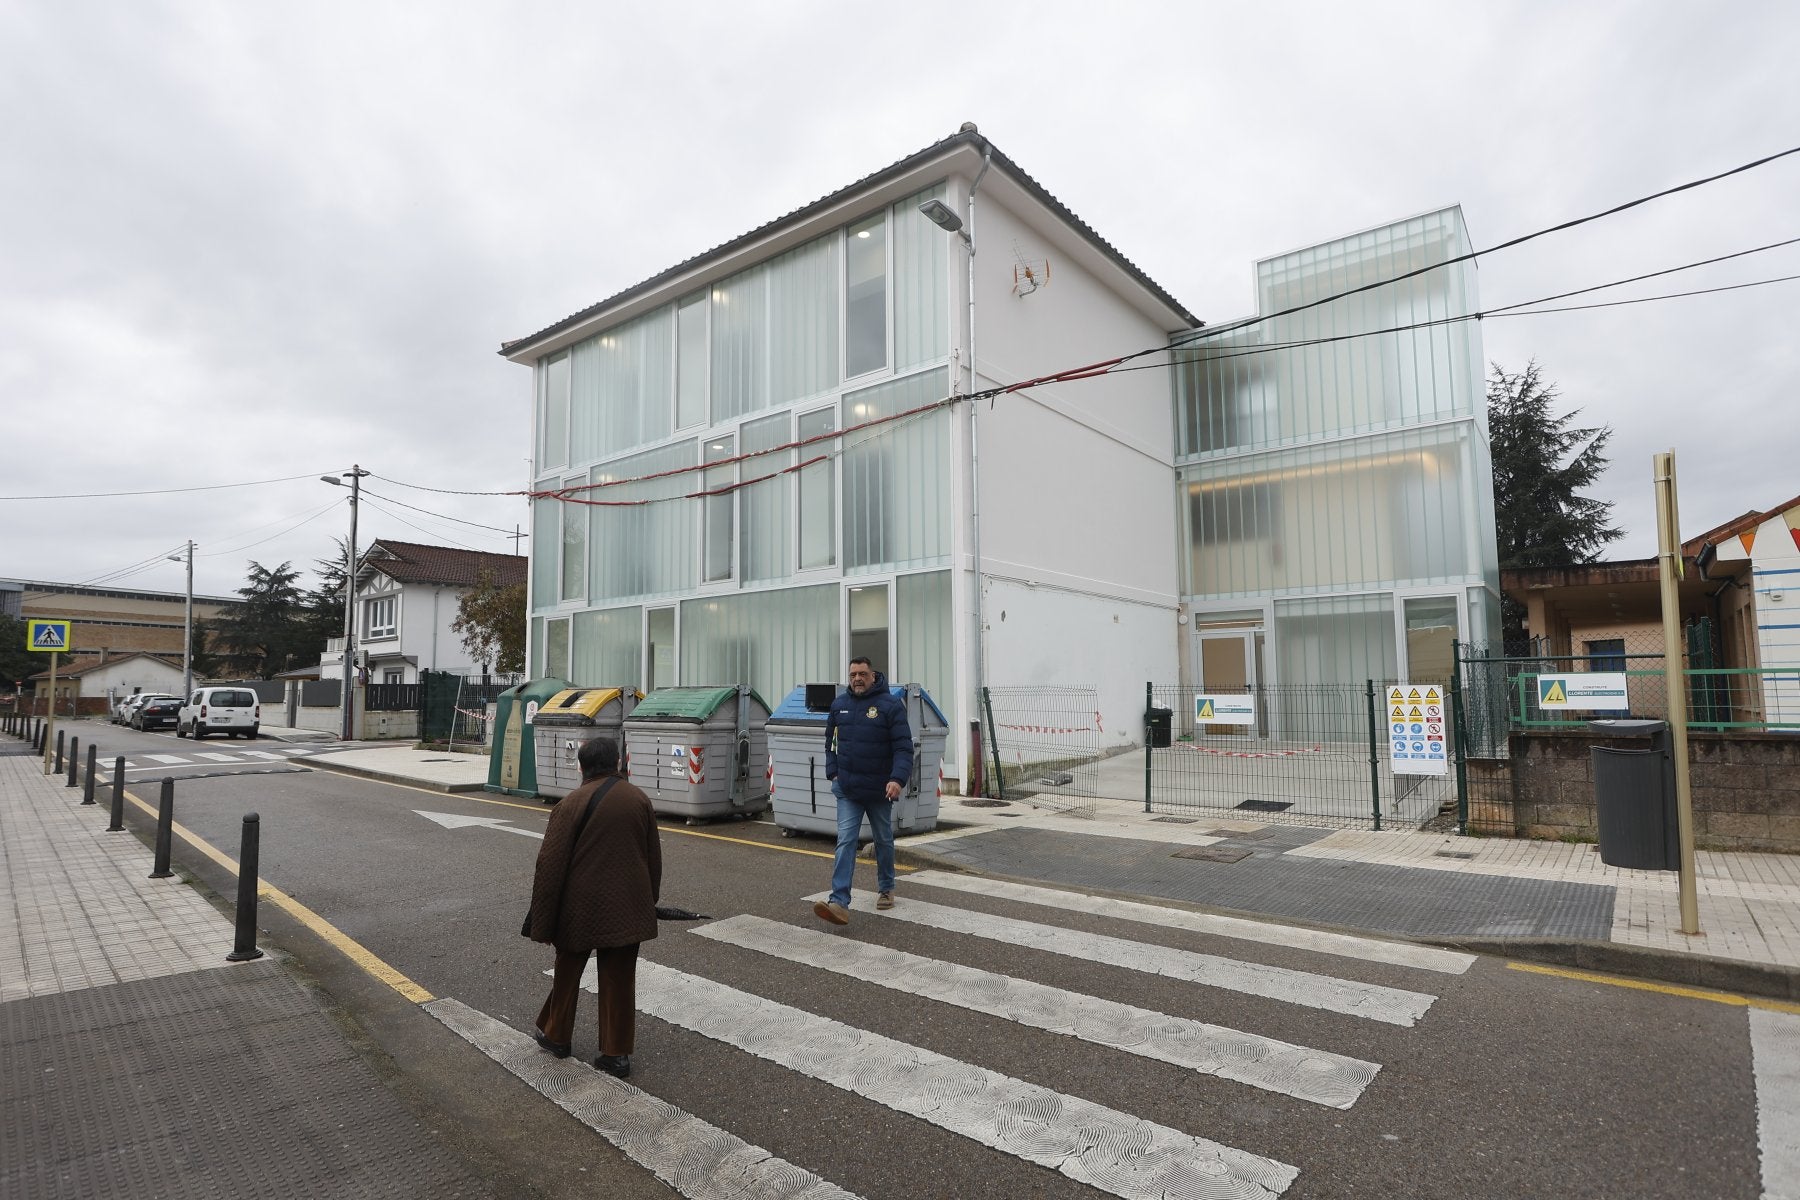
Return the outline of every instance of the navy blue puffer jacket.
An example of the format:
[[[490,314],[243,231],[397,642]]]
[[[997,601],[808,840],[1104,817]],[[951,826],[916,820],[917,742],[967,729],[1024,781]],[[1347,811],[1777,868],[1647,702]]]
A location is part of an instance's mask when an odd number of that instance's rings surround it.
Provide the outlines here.
[[[886,782],[894,781],[904,788],[910,779],[913,762],[913,741],[902,697],[889,689],[884,675],[877,672],[869,691],[859,696],[846,691],[835,698],[826,723],[826,774],[851,798],[866,804],[884,800]]]

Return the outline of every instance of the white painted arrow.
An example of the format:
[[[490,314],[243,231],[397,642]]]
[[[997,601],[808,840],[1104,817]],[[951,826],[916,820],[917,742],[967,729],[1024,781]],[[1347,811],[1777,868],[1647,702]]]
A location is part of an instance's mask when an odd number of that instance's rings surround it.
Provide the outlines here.
[[[545,835],[541,832],[513,827],[499,819],[475,816],[414,810],[416,814],[449,829],[469,827],[486,827],[517,834],[541,840]]]

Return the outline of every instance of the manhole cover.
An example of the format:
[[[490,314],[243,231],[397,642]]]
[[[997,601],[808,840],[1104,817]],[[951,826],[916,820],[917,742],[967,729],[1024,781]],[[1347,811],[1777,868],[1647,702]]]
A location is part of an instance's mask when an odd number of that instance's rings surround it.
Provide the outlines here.
[[[1435,856],[1457,859],[1470,860],[1476,858],[1476,853],[1467,851],[1440,850],[1435,852]]]
[[[1152,818],[1153,822],[1186,824],[1197,823],[1197,818],[1190,818],[1171,816],[1160,816]]]
[[[966,799],[959,802],[963,807],[992,808],[1005,807],[1008,802],[990,799]]]
[[[1054,773],[1054,774],[1036,779],[1036,783],[1052,786],[1063,786],[1074,782],[1074,775],[1067,773]]]
[[[1292,802],[1279,802],[1264,800],[1247,800],[1235,806],[1236,809],[1271,813],[1282,812],[1292,807]]]
[[[1250,856],[1251,850],[1241,848],[1208,846],[1191,848],[1173,853],[1171,857],[1185,859],[1225,863],[1234,863]]]

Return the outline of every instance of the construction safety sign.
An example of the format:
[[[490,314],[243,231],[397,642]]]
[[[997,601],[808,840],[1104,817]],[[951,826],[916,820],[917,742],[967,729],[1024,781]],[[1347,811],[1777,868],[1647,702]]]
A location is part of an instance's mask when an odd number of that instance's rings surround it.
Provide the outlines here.
[[[1573,674],[1545,674],[1537,676],[1537,696],[1539,708],[1547,710],[1600,710],[1629,711],[1626,673],[1577,673]]]
[[[1446,775],[1448,763],[1444,687],[1436,684],[1402,684],[1388,687],[1386,696],[1391,767],[1395,774]]]
[[[1244,694],[1202,694],[1195,697],[1195,723],[1246,726],[1255,724],[1255,696]]]

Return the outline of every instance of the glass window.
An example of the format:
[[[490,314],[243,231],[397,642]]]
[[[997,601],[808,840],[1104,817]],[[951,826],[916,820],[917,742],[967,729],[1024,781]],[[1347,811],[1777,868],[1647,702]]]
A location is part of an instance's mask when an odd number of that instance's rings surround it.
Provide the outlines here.
[[[919,211],[919,204],[932,199],[943,200],[947,191],[941,184],[895,204],[893,228],[894,357],[896,370],[904,370],[943,358],[947,354],[951,320],[947,275],[949,258],[954,252],[961,264],[959,239],[948,235]]]
[[[562,545],[560,598],[564,601],[585,599],[586,549],[588,533],[588,506],[578,503],[562,502]],[[586,476],[578,476],[565,481],[566,486],[579,487],[586,482]]]
[[[540,410],[539,450],[538,469],[566,466],[568,462],[568,433],[570,366],[567,354],[563,354],[545,364],[542,372],[543,394]]]
[[[718,282],[712,288],[709,315],[710,372],[709,381],[710,420],[719,424],[767,407],[767,337],[767,267],[758,266]]]
[[[697,464],[697,442],[690,439],[604,464],[589,473],[592,484],[614,484],[589,493],[594,498],[608,503],[590,508],[591,602],[686,591],[694,585],[697,557],[695,550],[696,527],[692,502],[674,499],[698,490],[694,473],[669,473]],[[634,483],[614,483],[623,480],[642,480]]]
[[[778,473],[793,464],[793,450],[773,451],[792,442],[790,414],[784,412],[770,417],[745,422],[741,428],[741,444],[744,455],[758,455],[741,464],[741,478],[760,482],[748,483],[739,490],[742,546],[741,558],[742,578],[745,582],[783,578],[790,573],[793,556],[791,551],[790,484],[786,476]]]
[[[685,685],[748,683],[771,704],[798,684],[839,678],[844,668],[840,657],[841,591],[834,583],[816,586],[753,592],[735,592],[684,601],[680,617],[680,678]]]
[[[553,499],[537,498],[532,501],[532,534],[530,545],[532,604],[537,609],[554,607],[559,596],[558,573],[559,548],[561,540],[559,503]],[[538,481],[535,490],[542,492],[555,490],[558,485],[554,479]]]
[[[851,227],[847,235],[846,268],[846,377],[853,377],[884,368],[887,364],[887,262],[885,213]]]
[[[932,566],[944,563],[950,549],[948,409],[939,410],[845,434],[843,456],[843,563],[846,569]],[[941,368],[849,394],[843,399],[845,428],[916,410],[944,397],[946,373]]]
[[[834,231],[768,262],[769,405],[782,405],[832,390],[839,381],[839,301],[837,251],[841,238]]]
[[[569,678],[570,630],[569,618],[547,620],[544,659],[545,674],[565,680]]]
[[[1623,638],[1587,640],[1585,646],[1588,657],[1588,671],[1593,672],[1605,672],[1614,673],[1628,670],[1625,655],[1625,643]]]
[[[391,595],[365,601],[365,618],[364,637],[370,638],[395,636],[396,630],[397,597]]]
[[[681,302],[677,314],[678,340],[676,428],[685,429],[702,423],[706,420],[708,355],[707,332],[707,297],[704,293]]]
[[[733,490],[722,494],[705,496],[703,500],[704,524],[702,578],[704,582],[726,581],[734,578],[736,496]],[[734,455],[734,438],[727,436],[707,440],[704,446],[703,463],[713,463],[731,459]],[[709,469],[703,472],[705,491],[727,487],[736,481],[736,466],[733,464]]]
[[[1456,597],[1438,597],[1408,598],[1403,601],[1407,650],[1406,677],[1408,681],[1448,682],[1454,671],[1455,644],[1460,638]]]
[[[866,657],[877,672],[888,674],[890,664],[889,641],[888,589],[884,583],[848,587],[850,658]]]
[[[641,682],[639,664],[641,641],[642,609],[633,606],[607,610],[590,610],[574,614],[571,620],[571,684],[589,687],[637,687]]]
[[[676,610],[672,607],[650,609],[647,619],[648,677],[646,691],[678,686],[677,670]]]
[[[836,439],[825,439],[799,448],[800,461],[819,459],[798,471],[798,514],[799,568],[806,569],[832,566],[836,563],[835,476]],[[799,416],[797,436],[802,443],[833,431],[837,428],[836,410],[828,408]]]

